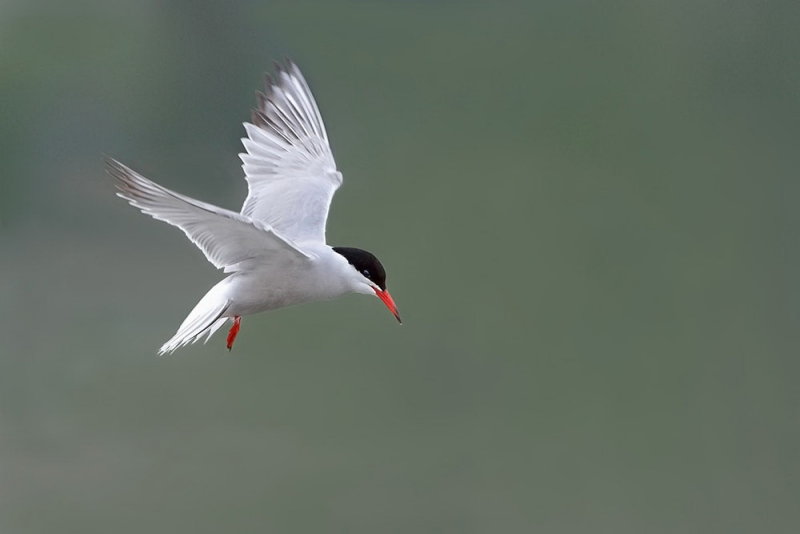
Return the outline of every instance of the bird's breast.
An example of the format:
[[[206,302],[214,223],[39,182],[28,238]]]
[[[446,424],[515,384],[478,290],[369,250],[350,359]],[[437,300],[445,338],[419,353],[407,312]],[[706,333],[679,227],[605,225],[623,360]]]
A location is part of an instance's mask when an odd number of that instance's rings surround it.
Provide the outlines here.
[[[331,273],[313,266],[300,270],[285,269],[279,270],[266,270],[235,274],[236,279],[232,280],[229,298],[231,302],[230,311],[233,315],[245,315],[318,300],[325,300],[337,297],[347,292],[346,287]]]

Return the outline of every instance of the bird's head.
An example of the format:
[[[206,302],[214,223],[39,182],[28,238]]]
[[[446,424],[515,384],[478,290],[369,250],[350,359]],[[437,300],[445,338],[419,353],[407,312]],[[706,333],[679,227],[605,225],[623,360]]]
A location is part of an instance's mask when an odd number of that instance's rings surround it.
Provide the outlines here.
[[[381,300],[395,317],[398,322],[402,324],[401,318],[392,297],[386,288],[386,275],[385,270],[379,260],[370,252],[360,249],[348,247],[333,247],[334,251],[345,258],[354,270],[353,281],[356,291],[360,293],[373,294]]]

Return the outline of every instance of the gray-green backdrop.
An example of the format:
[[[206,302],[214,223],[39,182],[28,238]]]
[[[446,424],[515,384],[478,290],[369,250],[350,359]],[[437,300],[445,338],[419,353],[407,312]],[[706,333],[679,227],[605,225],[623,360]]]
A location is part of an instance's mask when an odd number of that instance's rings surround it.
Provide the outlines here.
[[[305,2],[117,1],[73,2],[6,0],[0,11],[0,533],[18,534],[62,532],[623,533],[797,532],[800,527],[800,396],[798,392],[800,88],[800,5],[796,1],[558,2]],[[406,324],[399,327],[377,300],[358,296],[245,318],[236,348],[228,355],[222,335],[165,359],[154,354],[205,290],[221,277],[177,230],[142,216],[115,197],[101,161],[109,153],[171,188],[233,209],[246,194],[236,153],[262,74],[285,55],[299,62],[318,98],[345,182],[334,201],[328,232],[331,244],[363,246],[381,257]]]

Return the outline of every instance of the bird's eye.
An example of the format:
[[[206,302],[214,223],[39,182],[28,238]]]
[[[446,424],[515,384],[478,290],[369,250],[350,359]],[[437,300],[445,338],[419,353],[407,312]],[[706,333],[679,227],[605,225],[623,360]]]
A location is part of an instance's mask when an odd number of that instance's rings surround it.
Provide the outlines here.
[[[370,276],[369,271],[367,269],[363,269],[365,270],[362,270],[362,274],[366,277],[369,278]]]

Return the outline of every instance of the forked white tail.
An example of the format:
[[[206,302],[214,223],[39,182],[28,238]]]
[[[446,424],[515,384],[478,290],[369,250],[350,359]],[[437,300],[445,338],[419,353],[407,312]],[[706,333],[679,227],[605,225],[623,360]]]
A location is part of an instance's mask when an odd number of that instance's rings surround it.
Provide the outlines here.
[[[174,336],[165,343],[159,350],[159,355],[168,354],[183,346],[196,342],[206,335],[206,341],[220,328],[224,325],[229,318],[224,315],[230,304],[226,294],[226,287],[229,279],[224,279],[216,285],[199,301],[180,326]]]

